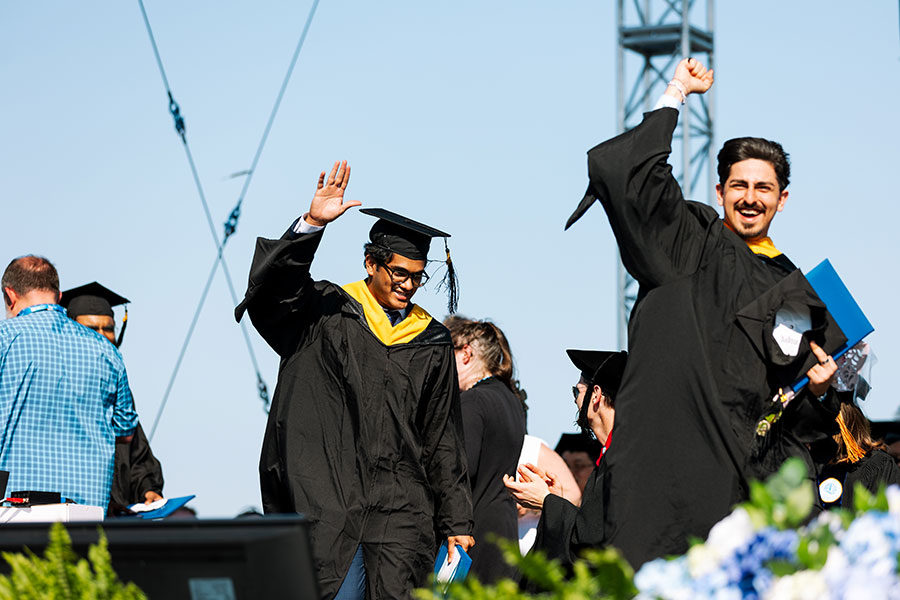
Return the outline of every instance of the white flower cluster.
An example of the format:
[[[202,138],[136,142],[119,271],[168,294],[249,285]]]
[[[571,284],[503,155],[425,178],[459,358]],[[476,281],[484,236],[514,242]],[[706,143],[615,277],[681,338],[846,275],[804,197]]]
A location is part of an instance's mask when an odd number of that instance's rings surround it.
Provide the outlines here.
[[[796,530],[778,530],[773,527],[755,526],[747,510],[739,507],[713,527],[705,543],[693,546],[686,555],[672,559],[658,559],[644,565],[634,577],[640,599],[689,600],[697,599],[736,600],[756,599],[763,600],[813,600],[900,599],[900,578],[898,574],[898,557],[900,553],[900,488],[893,486],[887,489],[889,512],[869,511],[856,518],[845,527],[847,517],[825,511],[807,526]]]

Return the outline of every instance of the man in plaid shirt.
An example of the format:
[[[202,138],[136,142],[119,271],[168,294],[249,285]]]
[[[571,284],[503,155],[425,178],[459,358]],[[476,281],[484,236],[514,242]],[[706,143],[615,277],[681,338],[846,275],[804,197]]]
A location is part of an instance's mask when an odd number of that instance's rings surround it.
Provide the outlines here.
[[[59,279],[55,268],[46,258],[25,255],[12,261],[0,279],[7,319],[0,323],[0,469],[10,472],[7,491],[40,491],[59,492],[63,497],[82,504],[107,507],[113,472],[113,460],[116,437],[130,438],[138,422],[122,358],[117,349],[98,333],[71,320],[59,304]]]

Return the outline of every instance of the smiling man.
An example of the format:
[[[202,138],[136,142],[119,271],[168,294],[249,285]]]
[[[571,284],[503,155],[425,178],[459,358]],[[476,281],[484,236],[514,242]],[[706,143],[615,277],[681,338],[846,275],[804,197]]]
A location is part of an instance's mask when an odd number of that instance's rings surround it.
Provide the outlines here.
[[[725,219],[705,204],[686,201],[667,161],[680,106],[689,93],[704,93],[713,84],[713,74],[695,59],[682,60],[658,105],[637,127],[588,151],[589,187],[566,227],[578,220],[596,200],[604,206],[625,267],[641,286],[629,323],[628,359],[616,403],[615,440],[604,457],[603,489],[607,495],[602,543],[618,547],[635,567],[655,557],[685,552],[691,536],[704,538],[711,527],[748,495],[748,480],[768,477],[789,456],[800,456],[814,473],[806,443],[831,434],[839,403],[829,384],[837,368],[821,347],[834,348],[844,341],[820,300],[795,266],[776,247],[768,235],[773,218],[785,207],[790,170],[787,156],[779,144],[759,138],[740,138],[727,141],[718,155],[717,197]],[[793,399],[780,393],[807,374],[811,383]]]
[[[455,361],[449,331],[410,299],[428,279],[425,269],[431,238],[450,235],[380,208],[361,211],[378,218],[363,249],[366,279],[343,286],[312,280],[309,270],[326,225],[360,202],[343,200],[351,169],[345,163],[336,163],[327,179],[322,171],[310,208],[280,240],[258,239],[245,298],[235,311],[238,321],[246,310],[257,330],[282,359],[260,459],[261,489],[265,513],[302,513],[310,520],[312,543],[322,598],[407,598],[414,587],[424,585],[432,568],[439,537],[446,539],[453,553],[456,543],[467,549],[473,545],[472,501],[467,478]]]

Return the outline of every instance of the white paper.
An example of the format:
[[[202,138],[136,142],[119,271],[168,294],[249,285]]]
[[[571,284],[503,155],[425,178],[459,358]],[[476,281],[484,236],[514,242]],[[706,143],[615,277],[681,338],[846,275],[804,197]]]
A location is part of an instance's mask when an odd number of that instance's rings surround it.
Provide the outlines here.
[[[794,310],[783,308],[776,313],[773,336],[782,352],[788,356],[798,356],[800,344],[803,333],[812,329],[811,318],[808,308]]]
[[[445,560],[436,577],[436,581],[443,583],[450,581],[453,577],[459,564],[461,557],[461,553],[457,551],[458,552],[454,552],[454,556],[451,562],[449,563]]]
[[[153,502],[149,504],[139,503],[128,506],[129,510],[138,513],[150,511],[163,507],[168,500],[164,498]]]

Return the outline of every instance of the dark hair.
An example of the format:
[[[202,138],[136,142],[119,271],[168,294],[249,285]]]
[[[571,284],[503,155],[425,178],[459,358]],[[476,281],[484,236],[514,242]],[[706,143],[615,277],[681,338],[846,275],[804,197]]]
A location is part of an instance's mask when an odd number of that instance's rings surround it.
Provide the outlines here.
[[[601,399],[605,405],[611,408],[615,408],[615,398],[616,394],[613,390],[608,390],[598,383],[586,380],[582,375],[579,382],[584,383],[587,388],[587,394],[586,398],[590,399],[594,386],[600,387],[601,393]]]
[[[730,173],[731,167],[736,163],[749,159],[757,159],[769,162],[774,167],[779,186],[779,191],[783,191],[789,185],[790,171],[790,163],[789,156],[779,143],[761,138],[749,137],[729,139],[723,145],[717,156],[718,163],[717,170],[720,185],[724,185]]]
[[[382,246],[372,243],[366,243],[364,246],[364,256],[371,256],[374,261],[379,264],[388,264],[392,258],[394,253],[390,250]]]
[[[837,419],[841,432],[833,436],[838,446],[834,462],[840,463],[847,462],[855,462],[860,459],[853,455],[861,452],[867,456],[874,450],[887,450],[886,445],[880,440],[874,439],[871,435],[870,423],[858,406],[853,403],[842,403]]]
[[[514,362],[506,336],[495,324],[488,320],[477,321],[458,316],[452,316],[445,319],[444,323],[450,331],[453,341],[454,348],[460,348],[467,344],[471,346],[490,374],[500,380],[519,398],[523,405],[523,410],[527,411],[527,393],[521,388],[518,380],[514,379],[515,373]]]
[[[24,295],[34,290],[38,290],[59,293],[59,278],[56,270],[52,263],[46,258],[32,255],[26,255],[15,259],[8,265],[0,281],[0,285],[4,290],[4,298],[6,288],[11,288],[17,295]]]

